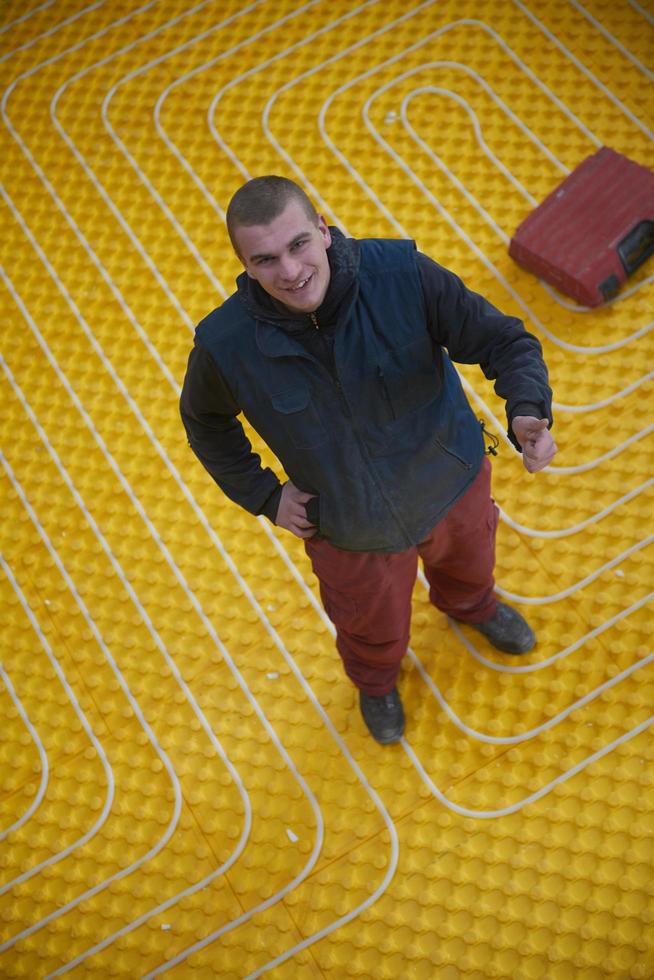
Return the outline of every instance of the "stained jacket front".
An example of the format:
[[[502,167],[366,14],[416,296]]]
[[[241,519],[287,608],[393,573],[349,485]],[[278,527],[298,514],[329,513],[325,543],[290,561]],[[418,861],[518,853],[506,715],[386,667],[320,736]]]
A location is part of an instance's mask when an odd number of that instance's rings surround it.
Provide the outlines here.
[[[484,446],[480,424],[472,412],[445,346],[457,346],[453,326],[456,310],[443,315],[449,336],[434,336],[434,311],[427,311],[413,242],[367,239],[359,242],[360,265],[349,303],[340,311],[328,365],[275,320],[252,315],[237,292],[198,325],[195,342],[204,357],[204,370],[215,372],[216,382],[212,404],[200,404],[189,370],[182,395],[182,415],[191,447],[229,498],[257,514],[280,483],[271,470],[262,468],[236,417],[240,411],[277,457],[289,478],[302,490],[317,495],[318,532],[338,548],[355,551],[399,551],[420,542],[473,482],[483,459]],[[460,330],[465,332],[466,360],[478,360],[488,377],[498,377],[497,391],[510,400],[509,413],[522,403],[534,403],[549,415],[549,389],[538,343],[518,322],[501,314],[454,278],[461,303],[473,300],[482,312],[475,327],[468,310],[460,310]]]

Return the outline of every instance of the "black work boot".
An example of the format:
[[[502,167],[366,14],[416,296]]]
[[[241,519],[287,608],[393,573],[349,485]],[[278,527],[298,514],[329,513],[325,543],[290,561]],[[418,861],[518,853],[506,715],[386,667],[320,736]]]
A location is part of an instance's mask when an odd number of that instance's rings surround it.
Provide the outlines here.
[[[493,646],[502,651],[516,655],[527,653],[534,647],[536,640],[534,632],[520,613],[511,607],[498,601],[495,614],[483,622],[471,625],[485,636]]]
[[[395,687],[391,692],[379,696],[369,695],[361,691],[359,693],[360,707],[363,718],[370,732],[377,741],[382,744],[391,744],[400,740],[404,732],[404,712],[398,691]]]

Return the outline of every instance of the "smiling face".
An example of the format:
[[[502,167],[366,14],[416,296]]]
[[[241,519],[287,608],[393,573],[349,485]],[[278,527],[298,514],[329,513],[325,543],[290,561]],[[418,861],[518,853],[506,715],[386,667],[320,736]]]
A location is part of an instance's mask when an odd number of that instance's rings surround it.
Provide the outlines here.
[[[280,214],[267,225],[244,225],[237,228],[234,234],[239,255],[248,275],[259,283],[267,293],[293,311],[308,313],[315,311],[323,302],[330,280],[330,271],[327,250],[331,243],[330,232],[322,216],[318,215],[316,224],[298,201],[291,200]]]

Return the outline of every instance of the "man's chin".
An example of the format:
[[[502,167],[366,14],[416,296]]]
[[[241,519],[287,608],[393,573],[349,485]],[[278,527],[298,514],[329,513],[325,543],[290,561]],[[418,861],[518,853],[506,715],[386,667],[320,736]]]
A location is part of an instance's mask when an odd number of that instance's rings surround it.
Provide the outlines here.
[[[287,294],[281,300],[290,310],[307,314],[315,311],[321,304],[324,296],[317,295],[316,291],[312,289],[305,295]]]

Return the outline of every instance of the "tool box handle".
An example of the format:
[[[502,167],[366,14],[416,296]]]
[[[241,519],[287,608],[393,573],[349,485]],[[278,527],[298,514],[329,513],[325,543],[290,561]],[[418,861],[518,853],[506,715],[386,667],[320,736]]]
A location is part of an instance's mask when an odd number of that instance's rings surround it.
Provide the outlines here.
[[[621,241],[618,245],[617,250],[627,275],[635,271],[654,251],[654,220],[643,220],[636,225]]]

